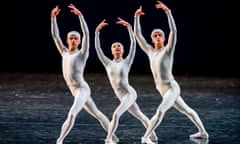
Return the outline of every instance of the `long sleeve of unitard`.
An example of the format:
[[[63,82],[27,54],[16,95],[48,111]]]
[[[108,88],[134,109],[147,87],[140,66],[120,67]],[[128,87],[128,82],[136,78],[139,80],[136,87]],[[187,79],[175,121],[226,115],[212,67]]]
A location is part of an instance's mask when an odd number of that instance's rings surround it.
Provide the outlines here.
[[[136,50],[136,41],[134,33],[132,29],[132,26],[129,25],[127,28],[129,33],[130,40],[131,42],[129,52],[127,57],[126,58],[127,61],[130,66],[133,62],[135,56]]]
[[[64,49],[66,49],[66,48],[63,43],[61,39],[59,30],[57,22],[57,18],[56,17],[52,17],[54,18],[51,18],[51,31],[52,37],[58,50],[62,56],[62,54]]]
[[[105,56],[101,48],[100,41],[100,37],[99,39],[100,35],[100,32],[95,32],[95,48],[99,59],[105,67],[106,67],[106,66],[111,60],[107,57]]]
[[[83,34],[82,41],[81,51],[84,56],[85,59],[87,59],[89,55],[90,40],[89,35],[89,31],[88,26],[83,16],[81,16],[83,15],[79,16],[80,24]]]

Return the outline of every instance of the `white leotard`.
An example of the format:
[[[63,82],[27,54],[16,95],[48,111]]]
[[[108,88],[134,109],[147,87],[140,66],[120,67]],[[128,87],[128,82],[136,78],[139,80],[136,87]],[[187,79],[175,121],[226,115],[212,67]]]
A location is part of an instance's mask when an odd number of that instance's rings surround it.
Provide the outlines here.
[[[82,46],[80,50],[78,49],[72,52],[69,52],[68,48],[65,47],[62,42],[60,37],[57,24],[56,19],[52,19],[52,23],[53,37],[54,40],[58,50],[60,53],[62,57],[62,70],[64,78],[66,82],[69,87],[73,86],[80,87],[84,87],[87,89],[89,89],[89,87],[85,80],[84,79],[83,74],[84,76],[84,71],[87,59],[88,59],[89,53],[89,33],[86,22],[85,21],[83,17],[84,16],[79,16],[79,18],[83,33],[82,42]]]
[[[180,88],[172,73],[172,68],[173,64],[174,54],[177,38],[177,31],[175,23],[170,10],[166,11],[170,31],[167,43],[162,49],[156,50],[146,41],[142,34],[140,23],[140,16],[136,16],[134,19],[134,29],[137,41],[140,47],[147,55],[149,59],[151,71],[155,82],[156,87],[162,97],[162,101],[159,105],[156,112],[152,118],[151,117],[150,125],[145,133],[143,139],[147,141],[152,131],[156,129],[156,128],[161,122],[167,110],[168,110],[172,107],[176,108],[179,111],[187,116],[197,127],[199,132],[195,134],[191,135],[191,137],[201,137],[208,138],[208,135],[197,113],[191,108],[186,104],[180,95]]]
[[[159,85],[165,85],[172,81],[174,81],[174,78],[172,74],[172,70],[174,55],[175,48],[177,37],[176,28],[174,20],[171,14],[171,11],[168,11],[167,13],[170,31],[167,44],[162,48],[160,50],[156,50],[149,44],[147,42],[143,36],[142,35],[140,23],[140,18],[139,16],[135,17],[135,27],[134,29],[137,36],[136,38],[140,47],[148,56],[150,64],[150,66],[154,79],[156,85],[158,89],[160,88],[161,90],[161,94],[163,94],[165,90],[159,87],[162,87]]]
[[[130,37],[131,43],[128,56],[124,59],[122,59],[118,61],[112,60],[105,56],[100,46],[100,42],[99,38],[100,32],[96,32],[95,40],[96,50],[99,58],[105,68],[112,87],[115,93],[120,99],[125,95],[128,93],[136,93],[135,91],[129,83],[128,79],[129,71],[134,59],[136,48],[136,41],[131,27],[129,25],[128,29]]]

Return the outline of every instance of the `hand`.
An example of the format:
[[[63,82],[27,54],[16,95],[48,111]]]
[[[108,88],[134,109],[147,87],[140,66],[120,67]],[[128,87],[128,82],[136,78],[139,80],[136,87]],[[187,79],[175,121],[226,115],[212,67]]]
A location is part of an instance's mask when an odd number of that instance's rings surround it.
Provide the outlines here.
[[[51,14],[52,19],[53,18],[57,16],[60,12],[61,10],[58,5],[52,9]]]
[[[118,21],[115,23],[120,24],[127,27],[131,25],[126,21],[119,17],[118,16]]]
[[[163,2],[159,1],[157,1],[157,4],[154,6],[158,9],[163,9],[166,13],[169,9]]]
[[[73,4],[69,4],[68,7],[69,8],[70,8],[72,13],[74,13],[74,14],[79,16],[82,15],[81,11],[76,8]]]
[[[106,19],[105,19],[103,20],[102,20],[96,28],[95,32],[99,32],[101,29],[107,25],[109,24],[107,22],[106,24]]]
[[[140,6],[135,12],[135,17],[138,16],[145,15],[145,14],[142,10],[142,6]]]

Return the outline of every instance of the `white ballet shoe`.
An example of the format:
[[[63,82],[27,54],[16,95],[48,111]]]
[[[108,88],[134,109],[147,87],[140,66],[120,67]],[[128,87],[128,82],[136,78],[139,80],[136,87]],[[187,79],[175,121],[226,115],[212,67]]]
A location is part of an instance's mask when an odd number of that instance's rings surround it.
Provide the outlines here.
[[[58,139],[57,138],[56,144],[62,144],[63,142]]]
[[[119,143],[119,138],[118,137],[114,135],[113,138],[112,142],[113,141],[117,143]]]
[[[188,137],[193,138],[209,138],[209,136],[207,132],[202,132],[204,133],[199,132],[194,134],[193,134]]]
[[[194,142],[196,144],[208,144],[209,143],[209,139],[207,138],[190,138],[190,140]]]
[[[105,139],[105,144],[116,144],[119,143],[111,139]]]
[[[141,143],[144,144],[157,144],[153,142],[153,140],[152,142],[150,138],[148,138],[142,137],[141,139]]]

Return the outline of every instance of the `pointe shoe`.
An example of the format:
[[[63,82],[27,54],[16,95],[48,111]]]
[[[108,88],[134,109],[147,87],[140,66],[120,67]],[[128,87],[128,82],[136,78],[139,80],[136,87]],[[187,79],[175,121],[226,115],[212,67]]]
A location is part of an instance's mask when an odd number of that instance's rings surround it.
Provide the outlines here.
[[[56,142],[56,144],[63,144],[61,143],[63,142],[58,139]]]
[[[114,135],[113,138],[112,142],[113,141],[117,143],[119,143],[119,138],[118,137]]]
[[[141,139],[141,143],[144,144],[156,144],[149,139],[151,138],[148,138],[142,137]]]
[[[117,144],[119,142],[114,141],[111,139],[105,139],[105,144]]]
[[[202,132],[204,133],[199,132],[194,134],[193,134],[188,137],[193,138],[209,138],[209,136],[207,132]]]

